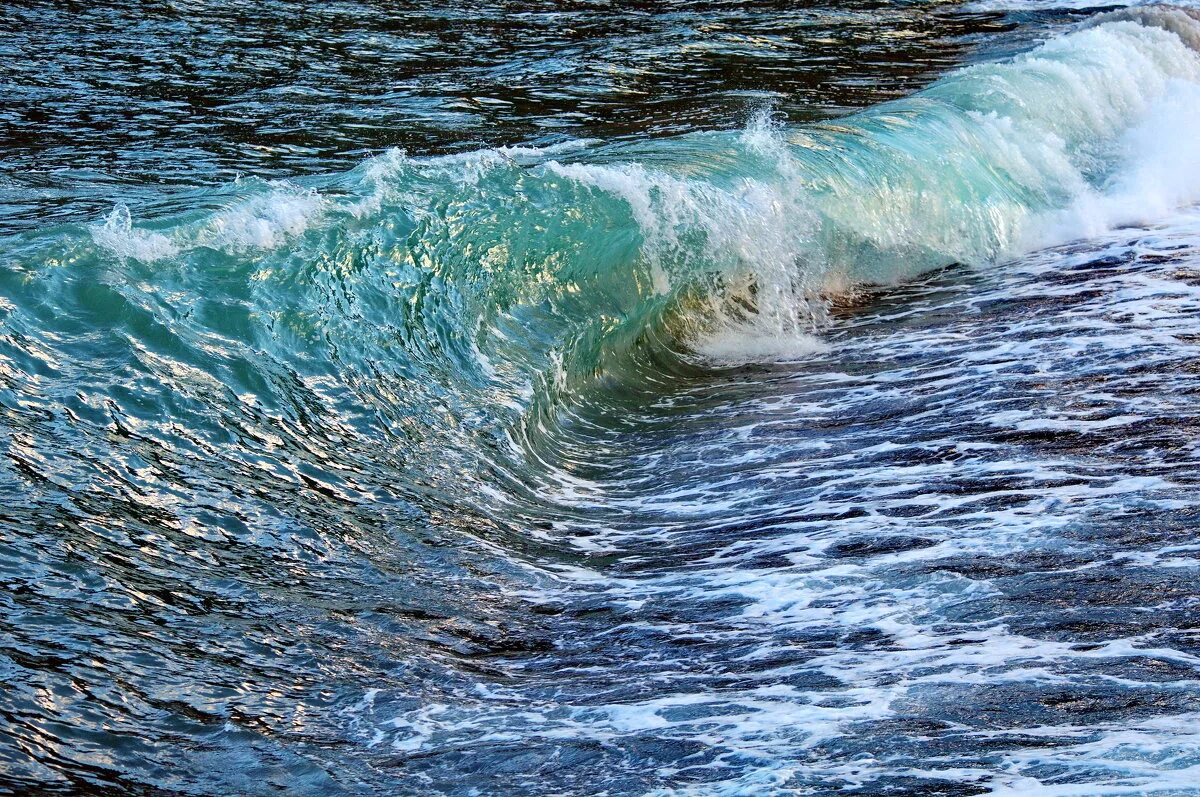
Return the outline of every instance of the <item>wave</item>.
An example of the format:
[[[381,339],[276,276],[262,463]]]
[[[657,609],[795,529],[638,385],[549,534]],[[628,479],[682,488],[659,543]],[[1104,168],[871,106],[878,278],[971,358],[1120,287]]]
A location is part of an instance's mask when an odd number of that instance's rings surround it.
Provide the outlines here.
[[[917,94],[826,123],[788,127],[762,115],[743,130],[619,144],[573,142],[550,148],[502,148],[449,157],[421,158],[390,151],[344,174],[287,183],[248,180],[218,191],[196,192],[192,208],[135,222],[123,206],[89,230],[61,229],[19,242],[24,259],[44,272],[39,291],[67,290],[59,266],[69,264],[78,280],[102,282],[177,338],[173,346],[240,394],[271,401],[263,378],[229,373],[230,354],[212,354],[216,338],[268,372],[292,371],[356,423],[384,423],[431,486],[443,469],[471,473],[489,458],[504,482],[508,459],[551,460],[554,428],[589,402],[631,400],[653,393],[660,381],[712,364],[802,357],[817,347],[827,303],[871,284],[890,284],[955,263],[987,267],[1028,251],[1153,217],[1200,198],[1200,148],[1192,133],[1200,120],[1200,23],[1194,11],[1145,5],[1100,16],[1013,59],[955,70]]]

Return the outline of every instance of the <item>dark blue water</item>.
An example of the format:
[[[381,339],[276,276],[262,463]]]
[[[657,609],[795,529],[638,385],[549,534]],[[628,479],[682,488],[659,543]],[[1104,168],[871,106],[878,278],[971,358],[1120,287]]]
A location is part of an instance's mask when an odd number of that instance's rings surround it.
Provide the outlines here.
[[[1175,6],[1128,11],[989,1],[950,3],[383,4],[19,3],[3,9],[0,73],[0,794],[887,795],[1200,795],[1200,634],[1196,623],[1200,312],[1200,22]]]

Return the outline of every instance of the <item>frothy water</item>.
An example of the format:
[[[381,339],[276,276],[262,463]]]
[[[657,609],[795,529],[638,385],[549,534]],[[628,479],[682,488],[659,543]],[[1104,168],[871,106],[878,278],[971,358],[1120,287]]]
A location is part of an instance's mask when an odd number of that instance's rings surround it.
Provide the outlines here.
[[[741,129],[598,140],[581,136],[435,155],[389,150],[334,174],[249,176],[38,225],[27,212],[4,239],[0,286],[0,563],[5,617],[0,623],[0,792],[159,794],[847,794],[1200,795],[1200,637],[1196,630],[1197,356],[1200,352],[1199,22],[1191,9],[1146,6],[1038,26],[1046,41],[947,70],[920,91],[822,121],[759,110]]]

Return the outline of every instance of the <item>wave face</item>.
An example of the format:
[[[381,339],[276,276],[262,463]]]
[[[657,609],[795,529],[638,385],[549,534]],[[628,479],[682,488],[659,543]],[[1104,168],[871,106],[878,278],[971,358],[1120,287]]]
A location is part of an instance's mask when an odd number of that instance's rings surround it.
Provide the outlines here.
[[[5,449],[0,563],[7,588],[0,673],[17,686],[1,699],[0,769],[13,787],[146,793],[422,793],[803,794],[838,788],[867,793],[1194,793],[1197,652],[1183,629],[1197,594],[1168,571],[1191,568],[1193,414],[1196,221],[1182,209],[1200,199],[1200,18],[1187,9],[1146,5],[1093,17],[1015,56],[950,70],[918,92],[831,120],[788,125],[764,111],[742,130],[500,148],[423,158],[394,149],[347,172],[180,190],[93,221],[18,229],[4,238],[0,291],[0,421]]]

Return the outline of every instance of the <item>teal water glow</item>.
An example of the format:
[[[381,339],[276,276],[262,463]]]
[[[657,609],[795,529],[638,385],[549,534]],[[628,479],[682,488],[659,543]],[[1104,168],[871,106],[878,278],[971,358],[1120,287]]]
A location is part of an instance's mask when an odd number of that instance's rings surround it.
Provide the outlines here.
[[[595,379],[613,379],[637,393],[639,375],[623,376],[637,347],[662,346],[655,359],[708,351],[746,360],[802,354],[819,344],[824,295],[844,295],[865,284],[887,284],[955,263],[982,265],[1168,211],[1193,199],[1199,168],[1189,140],[1172,141],[1167,133],[1195,123],[1198,23],[1186,11],[1165,9],[1117,14],[1008,61],[956,71],[916,95],[829,123],[788,129],[761,120],[742,132],[710,133],[606,147],[583,141],[546,149],[501,149],[434,158],[411,158],[393,151],[338,177],[293,183],[251,180],[189,199],[196,209],[134,223],[122,205],[99,225],[17,237],[23,267],[13,272],[15,307],[70,301],[81,328],[107,328],[114,319],[137,326],[110,343],[119,366],[154,377],[162,366],[142,359],[142,330],[154,332],[155,346],[244,401],[273,403],[256,364],[263,354],[279,362],[303,363],[316,380],[350,366],[368,382],[374,369],[386,369],[406,386],[400,399],[344,406],[350,419],[379,403],[400,405],[424,422],[409,423],[442,446],[465,431],[500,435],[513,423],[532,424]],[[477,444],[458,439],[452,449],[472,452]],[[435,413],[449,411],[459,422],[446,425]],[[1175,184],[1158,178],[1183,168]]]

